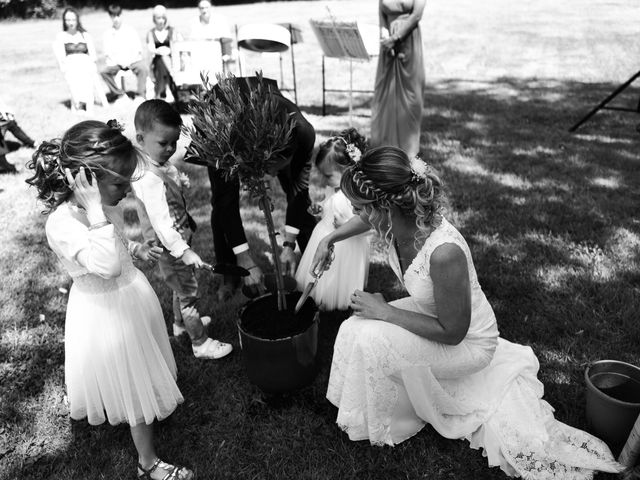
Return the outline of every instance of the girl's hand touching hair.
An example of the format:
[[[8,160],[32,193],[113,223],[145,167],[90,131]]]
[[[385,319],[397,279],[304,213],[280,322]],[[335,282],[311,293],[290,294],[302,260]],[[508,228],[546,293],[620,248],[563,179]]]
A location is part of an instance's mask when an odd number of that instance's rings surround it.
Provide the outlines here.
[[[70,188],[73,192],[78,205],[82,207],[88,212],[97,210],[102,211],[102,201],[96,176],[91,171],[91,184],[88,180],[85,167],[81,167],[79,171],[74,178],[69,169],[65,168],[65,175]]]

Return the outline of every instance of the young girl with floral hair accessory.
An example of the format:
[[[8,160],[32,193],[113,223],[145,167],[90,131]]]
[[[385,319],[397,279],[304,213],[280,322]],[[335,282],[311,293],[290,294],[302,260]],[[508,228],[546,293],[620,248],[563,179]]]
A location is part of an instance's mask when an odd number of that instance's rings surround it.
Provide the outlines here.
[[[319,240],[354,216],[353,208],[339,187],[342,174],[347,168],[357,163],[367,148],[367,140],[354,129],[350,128],[331,138],[320,145],[315,161],[316,166],[323,179],[324,185],[331,190],[331,195],[321,203],[321,219],[314,229],[308,245],[302,257],[296,273],[297,286],[301,291],[314,278],[310,270],[311,262]],[[311,295],[321,310],[347,310],[349,299],[354,290],[364,288],[367,280],[369,260],[369,235],[363,234],[336,245],[334,263],[334,268],[320,278]]]
[[[162,462],[156,455],[153,442],[153,423],[169,416],[183,399],[176,383],[176,367],[158,298],[144,275],[132,263],[132,256],[143,261],[156,261],[162,251],[156,246],[126,241],[122,233],[122,214],[117,205],[129,191],[131,177],[140,161],[139,153],[114,122],[85,121],[72,126],[61,139],[42,142],[27,166],[34,171],[27,183],[34,186],[48,216],[45,228],[49,245],[73,279],[65,319],[65,379],[71,419],[87,418],[91,425],[128,423],[138,455],[138,478],[188,480],[194,478],[191,470]]]

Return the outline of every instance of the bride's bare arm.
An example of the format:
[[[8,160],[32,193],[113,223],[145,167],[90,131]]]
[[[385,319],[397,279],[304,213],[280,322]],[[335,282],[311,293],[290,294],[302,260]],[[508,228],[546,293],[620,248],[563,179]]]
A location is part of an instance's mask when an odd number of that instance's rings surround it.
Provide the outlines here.
[[[351,301],[351,306],[356,314],[363,317],[377,319],[395,324],[422,337],[438,342],[451,345],[456,345],[464,339],[469,328],[471,313],[471,294],[468,269],[465,254],[456,244],[443,244],[435,249],[430,258],[430,275],[433,283],[435,302],[437,307],[438,317],[427,315],[398,308],[386,302],[381,294],[374,294],[358,291],[354,292]]]

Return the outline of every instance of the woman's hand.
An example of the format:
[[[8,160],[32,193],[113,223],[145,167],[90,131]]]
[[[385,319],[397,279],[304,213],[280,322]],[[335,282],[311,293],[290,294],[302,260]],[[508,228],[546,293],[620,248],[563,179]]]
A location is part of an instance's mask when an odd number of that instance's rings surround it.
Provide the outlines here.
[[[373,294],[359,290],[356,290],[351,296],[350,305],[355,315],[369,319],[386,320],[391,307],[385,300],[381,293],[375,293]]]
[[[311,264],[310,273],[314,277],[329,269],[334,257],[334,246],[328,242],[330,241],[325,237],[319,242]]]
[[[380,41],[380,43],[382,48],[387,52],[393,52],[396,43],[395,39],[391,36],[388,37],[384,38]]]
[[[85,167],[81,167],[79,171],[74,178],[71,172],[67,167],[65,170],[65,174],[69,187],[73,192],[75,199],[79,206],[83,207],[88,212],[95,209],[102,210],[102,201],[96,176],[91,171],[91,184],[88,180]]]

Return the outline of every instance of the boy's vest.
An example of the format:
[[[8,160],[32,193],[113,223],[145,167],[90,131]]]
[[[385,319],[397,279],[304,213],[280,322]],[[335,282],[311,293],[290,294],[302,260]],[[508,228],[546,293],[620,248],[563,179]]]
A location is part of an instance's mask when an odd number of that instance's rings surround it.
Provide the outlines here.
[[[150,172],[158,176],[163,182],[165,186],[165,193],[170,215],[173,221],[173,227],[182,237],[187,243],[191,243],[191,238],[197,227],[195,222],[187,210],[186,201],[182,192],[182,187],[175,182],[168,174],[155,165],[149,163],[146,167]],[[150,222],[146,214],[146,210],[143,212],[138,208],[138,214],[143,232],[143,236],[145,240],[156,237]],[[141,206],[142,202],[138,202],[138,207]]]

